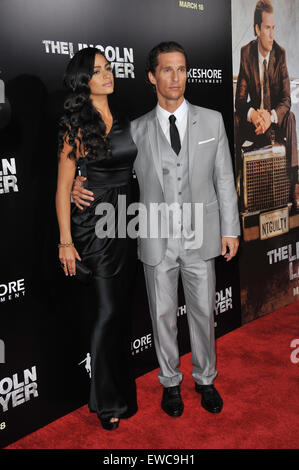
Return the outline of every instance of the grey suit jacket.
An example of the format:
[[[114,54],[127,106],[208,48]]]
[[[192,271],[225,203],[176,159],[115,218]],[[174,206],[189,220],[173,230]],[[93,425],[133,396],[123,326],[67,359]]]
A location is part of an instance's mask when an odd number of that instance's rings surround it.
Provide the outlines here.
[[[203,243],[199,249],[201,258],[205,260],[219,256],[221,252],[221,237],[228,235],[240,236],[239,215],[231,157],[223,121],[221,114],[216,111],[188,104],[188,116],[189,180],[192,198],[192,203],[203,203]],[[156,107],[153,110],[137,119],[131,122],[131,130],[133,139],[137,145],[138,151],[134,166],[140,189],[140,202],[144,204],[148,211],[151,203],[161,203],[165,201],[163,191],[163,172],[157,137],[158,127],[158,121],[156,115]],[[151,238],[139,238],[139,256],[142,262],[152,266],[159,264],[163,258],[167,247],[167,238]]]

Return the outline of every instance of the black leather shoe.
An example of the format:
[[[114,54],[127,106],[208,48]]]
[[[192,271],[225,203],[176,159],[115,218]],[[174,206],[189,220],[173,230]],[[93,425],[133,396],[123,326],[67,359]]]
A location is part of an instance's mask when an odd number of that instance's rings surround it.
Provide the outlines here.
[[[112,418],[101,418],[98,416],[99,419],[103,428],[103,429],[108,430],[114,430],[118,428],[119,424],[119,418],[118,421],[111,422],[110,419]]]
[[[195,391],[200,394],[202,395],[201,405],[208,411],[212,413],[220,413],[222,409],[223,405],[223,401],[220,395],[212,383],[212,385],[200,385],[196,383],[195,384]]]
[[[164,387],[162,399],[161,404],[162,409],[169,415],[173,417],[177,417],[181,416],[183,412],[184,406],[180,393],[180,386],[178,385],[179,386],[168,387]]]

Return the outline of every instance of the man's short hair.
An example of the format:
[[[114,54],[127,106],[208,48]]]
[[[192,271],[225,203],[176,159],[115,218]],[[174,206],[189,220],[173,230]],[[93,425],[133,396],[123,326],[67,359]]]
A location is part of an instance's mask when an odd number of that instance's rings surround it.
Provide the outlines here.
[[[188,63],[186,51],[184,49],[181,45],[173,41],[170,41],[166,42],[162,42],[160,43],[151,50],[148,55],[146,63],[146,71],[145,69],[147,76],[150,71],[154,76],[156,68],[158,64],[158,58],[159,54],[164,53],[175,52],[179,52],[183,54],[185,58],[187,69],[188,67]]]
[[[255,36],[257,35],[255,27],[257,24],[260,30],[261,27],[262,19],[262,13],[264,12],[269,13],[273,13],[273,6],[270,0],[259,0],[256,5],[254,13],[254,32]]]

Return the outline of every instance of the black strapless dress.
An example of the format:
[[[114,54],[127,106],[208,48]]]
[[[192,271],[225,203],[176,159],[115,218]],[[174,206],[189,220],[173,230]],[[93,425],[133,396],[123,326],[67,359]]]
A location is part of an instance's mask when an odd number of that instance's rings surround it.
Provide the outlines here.
[[[118,220],[126,220],[127,207],[133,200],[132,169],[137,150],[130,133],[130,123],[127,118],[113,114],[114,120],[109,136],[112,156],[92,160],[87,157],[77,160],[82,176],[88,177],[83,186],[94,192],[94,201],[82,210],[73,206],[71,217],[72,236],[76,248],[84,263],[92,269],[94,276],[90,290],[92,299],[92,307],[95,318],[91,338],[91,387],[89,403],[90,411],[95,412],[102,418],[116,417],[125,418],[132,416],[137,410],[136,387],[131,367],[131,359],[129,339],[130,327],[130,302],[137,259],[136,241],[126,235],[126,226],[119,228]],[[108,213],[113,214],[109,221],[109,228],[113,227],[115,236],[107,235]]]

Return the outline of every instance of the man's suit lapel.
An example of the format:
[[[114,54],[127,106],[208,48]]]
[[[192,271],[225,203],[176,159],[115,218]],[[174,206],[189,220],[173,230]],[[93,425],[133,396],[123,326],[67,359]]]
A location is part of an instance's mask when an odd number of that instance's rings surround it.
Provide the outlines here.
[[[157,133],[158,133],[158,128],[157,130],[158,123],[156,115],[156,108],[154,108],[150,114],[147,121],[149,140],[151,148],[151,154],[153,158],[153,161],[157,174],[159,181],[163,190],[163,177],[162,162],[162,158],[159,149]]]
[[[198,144],[197,143],[198,131],[199,127],[198,122],[198,116],[195,108],[189,103],[188,104],[188,124],[187,128],[188,132],[188,140],[189,162],[189,175],[191,176],[194,160],[194,158],[195,150]]]
[[[189,177],[191,182],[192,171],[194,163],[195,155],[197,154],[197,150],[199,145],[198,143],[207,139],[207,135],[205,131],[205,123],[204,118],[201,118],[201,114],[199,108],[194,106],[187,102],[189,110],[188,117],[188,140],[189,162]]]
[[[253,67],[254,81],[256,88],[256,92],[260,107],[261,97],[261,87],[259,69],[259,68],[258,45],[256,40],[253,46],[253,53],[252,58],[253,56]]]
[[[270,89],[271,91],[271,86],[273,81],[275,64],[276,57],[275,56],[275,51],[273,47],[270,53],[268,68],[269,82]]]

